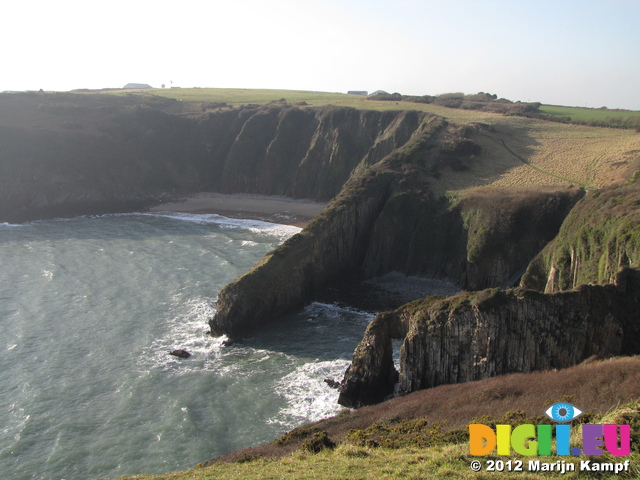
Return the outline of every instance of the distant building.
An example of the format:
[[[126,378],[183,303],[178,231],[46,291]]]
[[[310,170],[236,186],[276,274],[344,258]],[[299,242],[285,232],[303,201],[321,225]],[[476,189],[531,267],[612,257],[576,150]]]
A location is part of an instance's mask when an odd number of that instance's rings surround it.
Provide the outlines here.
[[[153,87],[147,84],[137,83],[128,83],[122,88],[125,89],[146,89],[153,88]]]
[[[368,94],[368,92],[366,91],[348,91],[347,94],[356,95],[367,96]]]

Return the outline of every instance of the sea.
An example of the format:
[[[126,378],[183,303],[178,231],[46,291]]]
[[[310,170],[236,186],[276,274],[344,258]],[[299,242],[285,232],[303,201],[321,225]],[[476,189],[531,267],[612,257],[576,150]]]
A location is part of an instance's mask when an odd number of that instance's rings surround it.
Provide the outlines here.
[[[296,426],[340,413],[336,392],[323,379],[341,380],[355,348],[375,313],[315,302],[254,337],[230,347],[209,335],[207,321],[215,312],[215,299],[223,286],[245,272],[263,256],[300,230],[296,227],[251,220],[238,220],[210,214],[132,213],[37,221],[18,225],[0,223],[0,471],[3,479],[83,480],[183,470],[239,448],[270,442]],[[193,355],[185,360],[168,354],[173,349],[185,349]]]

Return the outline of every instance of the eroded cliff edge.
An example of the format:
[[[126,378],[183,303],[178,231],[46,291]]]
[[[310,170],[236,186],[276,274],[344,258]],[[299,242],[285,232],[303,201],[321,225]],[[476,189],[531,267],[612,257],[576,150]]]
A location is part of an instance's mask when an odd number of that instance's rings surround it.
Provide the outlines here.
[[[364,111],[339,107],[298,108],[283,104],[237,108],[218,107],[202,112],[187,110],[178,102],[149,97],[28,93],[0,95],[0,221],[22,221],[53,216],[135,210],[164,198],[202,191],[273,194],[333,201],[321,216],[220,293],[217,314],[210,323],[213,334],[226,334],[233,340],[253,334],[262,327],[319,296],[335,282],[353,283],[393,271],[448,280],[468,290],[514,285],[528,267],[523,286],[555,292],[590,282],[604,284],[616,278],[615,292],[608,287],[583,292],[582,296],[535,297],[523,291],[493,292],[488,297],[502,300],[506,313],[470,309],[463,316],[468,325],[486,323],[485,337],[490,328],[505,336],[529,335],[512,327],[533,311],[553,318],[555,310],[584,312],[583,303],[626,301],[624,278],[616,276],[618,266],[638,267],[637,192],[632,186],[622,195],[602,189],[572,208],[585,192],[567,187],[468,190],[459,196],[448,194],[441,177],[463,176],[476,164],[492,160],[483,156],[479,140],[496,134],[492,127],[480,124],[454,125],[437,116],[413,111]],[[475,376],[467,358],[449,360],[434,373],[425,366],[439,347],[427,341],[429,331],[440,328],[440,335],[456,335],[441,318],[456,318],[463,304],[488,306],[482,293],[461,301],[443,300],[438,304],[445,313],[413,337],[414,354],[406,354],[406,368],[400,375],[404,391],[429,385],[422,376],[458,381]],[[357,395],[354,404],[365,403],[395,382],[394,369],[389,367],[386,336],[409,336],[409,331],[376,319],[360,347],[373,344],[371,360],[386,366],[381,370],[363,361],[344,382],[343,393],[374,371],[376,379],[367,383],[377,393]],[[615,353],[618,327],[625,333],[628,325],[616,317],[608,330],[592,325],[601,335],[586,343],[599,352]],[[569,212],[559,237],[530,264],[530,260],[555,236]],[[523,323],[539,334],[538,316]],[[538,354],[526,362],[546,368]],[[424,319],[431,302],[413,316]],[[608,222],[612,217],[625,219],[626,224]],[[450,374],[450,370],[471,372],[463,376]],[[608,345],[597,344],[598,339],[613,339]],[[467,349],[467,344],[456,343],[455,350]],[[482,177],[472,185],[484,185]]]
[[[476,191],[455,199],[436,193],[442,170],[462,171],[480,155],[480,147],[472,139],[483,126],[456,126],[435,115],[420,114],[414,129],[403,144],[392,143],[386,150],[391,151],[375,163],[369,163],[373,157],[369,152],[324,212],[300,233],[266,256],[247,273],[223,289],[216,304],[217,312],[210,322],[212,335],[226,335],[233,341],[249,336],[289,312],[317,298],[332,284],[339,282],[357,282],[395,271],[449,280],[463,288],[473,289],[512,284],[517,281],[533,256],[554,236],[571,207],[584,194],[579,188],[558,188]]]
[[[442,384],[464,382],[502,374],[571,366],[593,355],[602,357],[638,353],[640,349],[640,255],[638,239],[640,232],[640,185],[635,184],[595,191],[578,202],[564,221],[559,233],[530,264],[518,289],[496,289],[463,293],[452,298],[430,297],[405,306],[393,312],[379,315],[369,327],[342,382],[340,402],[347,406],[359,406],[378,402],[391,393],[398,378],[400,392],[405,393]],[[400,373],[396,372],[389,355],[392,338],[402,339]]]
[[[408,141],[423,120],[425,114],[409,111],[378,112],[335,107],[299,108],[284,104],[231,108],[224,105],[194,109],[194,105],[147,95],[32,93],[0,93],[0,221],[16,222],[60,216],[136,210],[161,200],[197,192],[250,193],[327,201],[336,195],[351,175],[366,168]]]

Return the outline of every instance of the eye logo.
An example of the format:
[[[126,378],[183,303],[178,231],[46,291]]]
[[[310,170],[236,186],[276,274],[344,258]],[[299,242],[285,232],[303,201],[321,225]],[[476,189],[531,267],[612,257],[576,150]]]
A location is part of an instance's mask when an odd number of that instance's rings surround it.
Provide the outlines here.
[[[545,413],[548,417],[557,422],[568,422],[573,420],[583,414],[584,412],[579,409],[578,408],[567,403],[556,403],[548,408]]]

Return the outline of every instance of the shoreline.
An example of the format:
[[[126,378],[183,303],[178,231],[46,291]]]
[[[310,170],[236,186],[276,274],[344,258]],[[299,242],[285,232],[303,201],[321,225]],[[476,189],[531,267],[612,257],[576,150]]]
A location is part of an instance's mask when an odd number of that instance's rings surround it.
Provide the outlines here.
[[[179,200],[164,202],[150,207],[147,211],[155,213],[167,212],[201,214],[217,214],[233,218],[260,220],[268,222],[295,226],[303,229],[312,219],[323,211],[329,202],[318,202],[307,199],[293,199],[285,197],[249,194],[226,194],[207,192],[202,192],[191,195]]]

